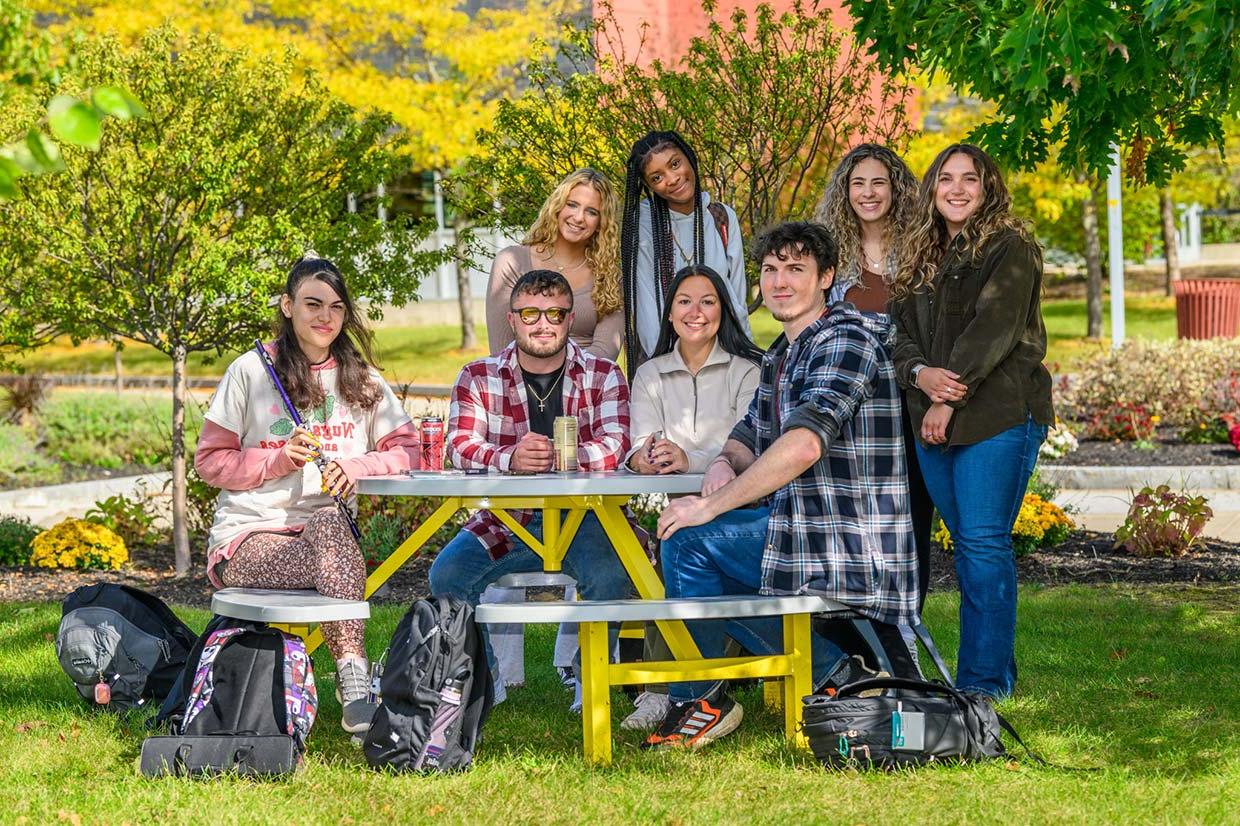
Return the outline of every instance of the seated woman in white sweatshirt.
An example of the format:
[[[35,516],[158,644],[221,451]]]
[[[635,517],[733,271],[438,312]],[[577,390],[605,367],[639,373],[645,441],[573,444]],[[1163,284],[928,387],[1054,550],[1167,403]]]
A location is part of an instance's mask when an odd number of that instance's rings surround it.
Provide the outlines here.
[[[633,382],[630,405],[632,446],[626,465],[635,472],[649,474],[705,471],[707,464],[717,457],[732,427],[744,416],[757,388],[762,354],[740,326],[724,280],[712,268],[698,264],[681,269],[672,281],[653,358],[639,366]]]

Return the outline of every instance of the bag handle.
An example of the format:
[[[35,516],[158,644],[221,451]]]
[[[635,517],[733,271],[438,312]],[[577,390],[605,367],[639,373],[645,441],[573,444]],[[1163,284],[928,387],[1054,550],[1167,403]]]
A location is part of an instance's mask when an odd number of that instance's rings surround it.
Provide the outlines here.
[[[173,766],[174,774],[181,775],[187,775],[191,774],[188,760],[193,747],[190,744],[183,742],[178,745],[174,755]]]
[[[850,683],[840,688],[835,694],[836,698],[854,696],[866,690],[890,688],[915,690],[930,694],[937,694],[951,697],[965,703],[966,698],[957,690],[945,684],[899,677],[876,677]]]

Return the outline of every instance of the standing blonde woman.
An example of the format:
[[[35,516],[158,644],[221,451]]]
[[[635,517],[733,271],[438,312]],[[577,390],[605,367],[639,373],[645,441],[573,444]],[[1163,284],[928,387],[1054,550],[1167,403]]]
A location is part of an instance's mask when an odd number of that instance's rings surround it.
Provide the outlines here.
[[[996,164],[982,149],[969,144],[952,144],[935,158],[921,183],[916,220],[907,239],[892,291],[897,334],[894,365],[920,438],[917,450],[925,483],[954,540],[954,557],[961,596],[957,686],[997,700],[1012,693],[1017,674],[1014,652],[1017,587],[1011,532],[1041,444],[1053,419],[1050,375],[1043,363],[1047,339],[1040,309],[1042,252],[1021,220],[1011,214],[1011,198]]]
[[[514,340],[507,318],[512,287],[522,274],[539,268],[561,273],[573,289],[574,320],[569,337],[590,354],[614,361],[619,357],[624,331],[623,301],[619,276],[619,228],[617,199],[607,177],[592,169],[578,169],[566,177],[553,189],[521,244],[505,248],[496,254],[488,283],[486,309],[490,355],[495,355]]]
[[[833,172],[815,219],[828,226],[839,245],[839,263],[829,297],[830,304],[843,300],[849,301],[862,311],[886,315],[897,268],[903,235],[915,222],[919,182],[903,160],[887,147],[865,142],[847,153]],[[915,449],[916,439],[906,402],[902,411],[903,432],[919,577],[919,605],[924,603],[930,576],[930,552],[933,505],[921,474]]]
[[[513,285],[527,272],[540,269],[559,272],[572,288],[573,321],[568,336],[586,352],[614,362],[618,357],[624,337],[624,313],[619,271],[619,226],[617,198],[606,176],[592,169],[578,169],[563,179],[546,199],[521,245],[510,246],[496,253],[488,286],[486,310],[490,353],[493,357],[515,340],[508,318]],[[504,686],[524,683],[523,625],[492,626],[491,641],[500,669],[497,700],[504,698]],[[557,639],[554,661],[567,685],[572,681],[570,668],[577,648],[575,625],[565,625]],[[524,600],[524,590],[490,586],[482,598],[482,602],[508,602]]]

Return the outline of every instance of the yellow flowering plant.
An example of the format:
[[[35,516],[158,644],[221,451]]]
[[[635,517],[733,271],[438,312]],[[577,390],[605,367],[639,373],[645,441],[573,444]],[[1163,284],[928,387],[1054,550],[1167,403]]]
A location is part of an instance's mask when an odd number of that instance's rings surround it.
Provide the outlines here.
[[[58,568],[118,569],[130,558],[124,542],[116,533],[104,526],[89,521],[77,519],[67,519],[35,536],[31,544],[30,564],[41,567]]]
[[[1076,526],[1066,512],[1053,502],[1033,493],[1026,493],[1012,531],[1013,547],[1016,556],[1022,556],[1040,548],[1055,546],[1065,541]],[[954,547],[950,532],[940,518],[936,517],[936,522],[931,541],[949,553]]]

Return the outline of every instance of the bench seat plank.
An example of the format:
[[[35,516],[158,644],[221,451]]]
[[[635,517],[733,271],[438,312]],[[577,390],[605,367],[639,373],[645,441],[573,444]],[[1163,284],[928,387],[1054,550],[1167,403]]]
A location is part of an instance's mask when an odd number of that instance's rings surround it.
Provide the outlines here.
[[[215,592],[211,606],[214,614],[235,618],[270,623],[285,623],[295,625],[370,618],[370,607],[368,602],[327,597],[314,590],[297,590],[226,588]]]
[[[728,596],[685,599],[584,601],[557,601],[526,603],[484,603],[475,608],[475,619],[481,623],[515,623],[604,622],[720,619],[734,619],[751,617],[830,613],[852,614],[852,609],[841,603],[821,596],[798,595],[794,596]]]

